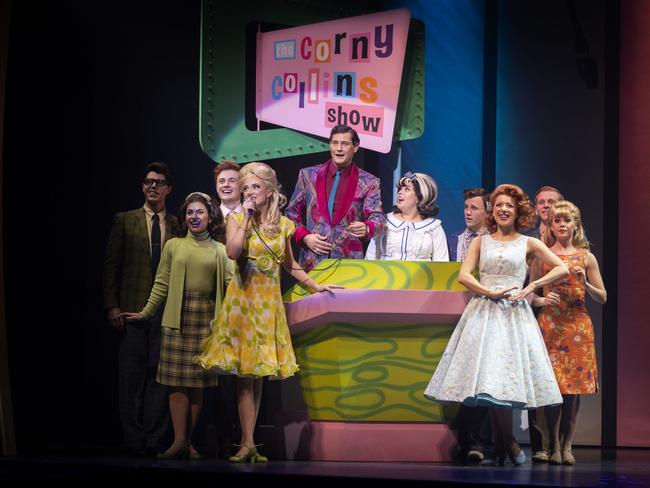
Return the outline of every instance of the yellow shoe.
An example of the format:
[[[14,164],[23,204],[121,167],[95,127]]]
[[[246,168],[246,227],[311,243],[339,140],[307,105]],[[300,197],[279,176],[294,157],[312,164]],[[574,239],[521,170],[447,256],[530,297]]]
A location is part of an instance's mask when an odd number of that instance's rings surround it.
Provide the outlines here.
[[[258,456],[256,447],[252,447],[242,446],[242,450],[235,455],[229,457],[228,460],[231,463],[246,463],[250,458],[252,463],[256,462],[256,459]],[[245,447],[246,451],[241,452]]]
[[[266,463],[268,462],[268,458],[258,453],[256,455],[251,458],[251,462],[254,463]]]

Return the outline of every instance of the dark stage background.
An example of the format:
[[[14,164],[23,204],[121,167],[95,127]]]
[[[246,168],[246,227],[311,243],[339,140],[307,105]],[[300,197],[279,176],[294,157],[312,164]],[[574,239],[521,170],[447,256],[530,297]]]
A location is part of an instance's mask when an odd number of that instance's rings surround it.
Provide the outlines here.
[[[101,271],[104,248],[114,213],[142,205],[140,181],[143,164],[157,160],[168,162],[174,173],[174,186],[167,207],[175,212],[185,195],[194,189],[212,193],[211,162],[198,146],[198,56],[200,2],[100,2],[68,1],[64,2],[14,2],[11,29],[6,112],[4,200],[8,340],[16,432],[19,452],[91,444],[118,444],[121,435],[116,402],[116,357],[117,333],[107,327],[101,301]]]
[[[107,326],[101,300],[101,271],[104,248],[114,213],[142,205],[141,170],[146,163],[160,159],[171,166],[175,182],[167,207],[174,212],[187,193],[198,190],[213,193],[212,161],[202,153],[198,143],[200,1],[110,2],[69,0],[62,2],[12,2],[5,116],[3,201],[7,332],[16,435],[20,453],[119,444],[121,437],[117,411],[116,354],[118,335]],[[603,192],[608,161],[606,116],[619,110],[616,104],[606,105],[606,1],[443,1],[387,1],[386,7],[408,6],[416,17],[431,16],[427,29],[427,72],[436,74],[427,83],[427,124],[423,138],[404,144],[404,171],[425,166],[441,183],[441,194],[451,203],[440,212],[447,232],[454,232],[461,222],[462,188],[512,179],[530,192],[544,183],[555,184],[582,207],[602,266],[606,225]],[[577,73],[575,43],[576,30],[569,12],[573,5],[597,66],[598,85],[591,89]],[[281,180],[291,193],[299,168],[327,159],[324,153],[282,160]],[[274,385],[266,397],[264,414],[270,418],[276,408],[296,407],[297,401]],[[443,23],[453,36],[466,39],[464,60],[451,48],[459,43],[443,44]],[[616,262],[603,266],[608,287],[615,287]],[[378,158],[368,154],[362,162],[370,171],[377,171]],[[465,159],[464,166],[444,160],[445,155]],[[452,110],[460,102],[471,117]],[[573,165],[567,177],[551,176]],[[478,48],[485,66],[474,63]],[[499,24],[508,27],[500,31],[483,28]],[[444,76],[457,68],[460,77]],[[597,427],[590,438],[601,435]]]
[[[213,163],[201,150],[198,143],[199,46],[201,5],[200,1],[96,2],[70,0],[63,2],[14,2],[11,23],[7,80],[4,182],[5,267],[9,360],[18,452],[61,450],[117,445],[122,441],[118,416],[116,354],[119,335],[107,325],[102,303],[101,273],[105,246],[115,212],[142,206],[141,177],[145,163],[162,160],[170,165],[174,181],[167,208],[175,214],[186,194],[196,190],[214,194]],[[280,177],[288,193],[292,191],[299,168],[328,159],[324,153],[285,160]],[[280,384],[269,385],[260,420],[269,423],[280,403]],[[206,402],[202,423],[212,423],[214,406]]]

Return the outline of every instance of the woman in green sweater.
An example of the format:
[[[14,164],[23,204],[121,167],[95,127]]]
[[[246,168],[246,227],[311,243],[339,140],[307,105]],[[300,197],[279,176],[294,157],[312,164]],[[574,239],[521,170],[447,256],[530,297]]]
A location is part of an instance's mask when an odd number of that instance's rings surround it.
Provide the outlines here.
[[[156,381],[170,388],[169,405],[174,433],[174,441],[168,450],[158,456],[162,459],[181,458],[197,459],[201,457],[191,444],[192,434],[203,403],[203,388],[217,385],[217,375],[206,372],[192,360],[201,350],[201,344],[210,333],[210,323],[219,313],[225,291],[233,275],[234,263],[228,258],[224,245],[218,241],[223,239],[223,218],[219,210],[213,211],[211,197],[197,191],[188,196],[180,210],[181,237],[169,240],[165,245],[152,290],[148,302],[141,312],[122,314],[128,322],[151,318],[161,304],[165,303],[161,326],[162,330],[161,352]]]

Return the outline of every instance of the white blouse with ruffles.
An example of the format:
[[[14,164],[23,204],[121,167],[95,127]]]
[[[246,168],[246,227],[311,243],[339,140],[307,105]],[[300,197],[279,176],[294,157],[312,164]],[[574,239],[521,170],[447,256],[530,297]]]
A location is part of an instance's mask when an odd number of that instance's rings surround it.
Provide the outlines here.
[[[449,261],[449,256],[446,237],[440,220],[431,217],[418,222],[407,222],[399,219],[392,213],[388,213],[386,225],[381,233],[372,238],[366,253],[365,260],[372,260],[432,261],[443,262]]]

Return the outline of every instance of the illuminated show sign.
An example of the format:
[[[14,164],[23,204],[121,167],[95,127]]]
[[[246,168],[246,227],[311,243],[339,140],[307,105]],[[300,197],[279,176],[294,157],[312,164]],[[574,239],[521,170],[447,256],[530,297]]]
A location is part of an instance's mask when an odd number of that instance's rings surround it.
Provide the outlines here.
[[[257,34],[256,115],[259,120],[327,138],[332,127],[338,124],[346,124],[356,129],[360,136],[363,147],[385,153],[390,152],[392,141],[411,12],[407,8]]]

